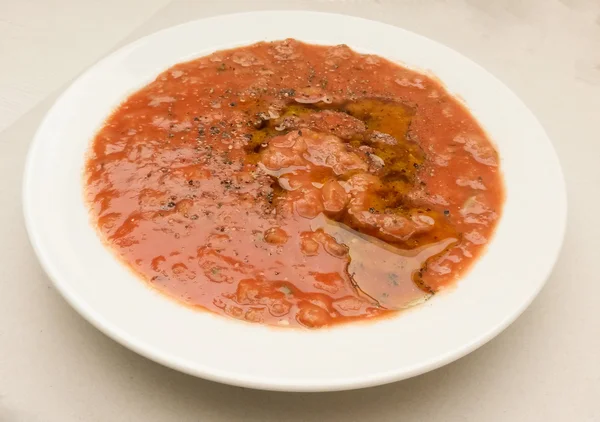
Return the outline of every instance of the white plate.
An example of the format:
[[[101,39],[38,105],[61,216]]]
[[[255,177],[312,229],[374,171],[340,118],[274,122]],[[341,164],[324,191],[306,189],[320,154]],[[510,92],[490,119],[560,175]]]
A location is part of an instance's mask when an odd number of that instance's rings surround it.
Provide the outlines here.
[[[103,59],[75,81],[57,101],[40,126],[29,152],[24,179],[24,212],[30,239],[42,264],[60,292],[77,311],[98,328],[127,347],[151,359],[190,374],[230,384],[263,389],[306,391],[338,390],[377,385],[417,375],[453,361],[487,342],[514,321],[540,291],[557,258],[565,230],[566,210],[565,186],[557,157],[542,127],[523,103],[492,75],[456,52],[433,41],[392,26],[348,16],[305,12],[261,12],[216,17],[184,24],[138,40]],[[82,172],[88,143],[112,109],[129,94],[152,80],[158,73],[176,63],[228,47],[289,37],[318,44],[346,44],[361,52],[369,52],[422,69],[430,70],[464,101],[497,144],[505,176],[507,196],[504,212],[488,251],[450,293],[437,295],[423,306],[387,320],[314,331],[276,329],[236,321],[182,306],[147,287],[106,250],[90,223],[82,192]]]

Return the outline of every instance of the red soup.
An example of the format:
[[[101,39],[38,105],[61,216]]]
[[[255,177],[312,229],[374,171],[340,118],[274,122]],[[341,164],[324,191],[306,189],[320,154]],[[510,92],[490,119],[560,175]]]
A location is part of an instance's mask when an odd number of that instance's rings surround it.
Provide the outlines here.
[[[492,235],[503,204],[503,188],[497,152],[473,117],[438,81],[375,56],[357,54],[346,46],[318,46],[287,40],[222,51],[170,68],[119,106],[93,140],[86,170],[86,193],[95,223],[108,245],[153,287],[186,304],[247,321],[283,326],[319,327],[383,316],[422,302],[457,279],[474,262]]]

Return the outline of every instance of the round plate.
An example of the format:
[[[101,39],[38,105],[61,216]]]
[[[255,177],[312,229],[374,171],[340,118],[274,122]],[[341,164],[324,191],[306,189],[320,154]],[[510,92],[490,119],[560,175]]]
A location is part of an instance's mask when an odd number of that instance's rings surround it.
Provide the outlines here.
[[[305,391],[341,390],[376,385],[406,378],[440,367],[476,349],[507,327],[532,301],[548,277],[559,252],[565,229],[566,211],[565,186],[557,157],[545,132],[529,110],[508,88],[479,66],[447,47],[399,28],[354,17],[307,12],[260,12],[214,17],[174,27],[136,41],[105,58],[79,77],[54,104],[39,128],[29,152],[24,179],[24,214],[31,242],[45,270],[68,302],[91,323],[125,346],[149,358],[183,372],[221,382],[262,389]],[[459,95],[498,146],[505,178],[507,197],[502,217],[488,250],[454,289],[436,296],[422,306],[389,319],[313,331],[274,328],[241,322],[182,306],[151,289],[122,264],[106,249],[90,222],[82,192],[84,157],[93,136],[110,112],[129,94],[142,87],[171,65],[218,50],[265,40],[290,38],[318,44],[346,44],[360,52],[373,53],[434,74],[444,82],[450,91]]]

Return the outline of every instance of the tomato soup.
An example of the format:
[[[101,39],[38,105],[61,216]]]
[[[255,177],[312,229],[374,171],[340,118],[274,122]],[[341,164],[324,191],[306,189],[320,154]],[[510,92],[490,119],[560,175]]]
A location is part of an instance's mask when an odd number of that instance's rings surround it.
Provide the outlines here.
[[[480,126],[464,106],[436,80],[377,56],[358,54],[346,46],[316,46],[289,39],[227,50],[174,66],[125,100],[112,114],[93,140],[86,166],[86,195],[94,222],[107,245],[151,286],[183,303],[242,320],[280,326],[318,327],[385,316],[422,302],[457,280],[473,264],[491,238],[503,204],[503,189],[498,154]]]

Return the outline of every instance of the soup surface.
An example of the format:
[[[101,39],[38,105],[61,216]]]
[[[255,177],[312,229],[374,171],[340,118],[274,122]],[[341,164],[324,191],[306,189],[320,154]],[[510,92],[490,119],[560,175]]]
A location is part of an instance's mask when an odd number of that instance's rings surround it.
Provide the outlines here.
[[[152,286],[186,304],[247,321],[283,326],[319,327],[382,316],[418,304],[456,280],[474,262],[492,235],[503,204],[503,188],[497,152],[473,117],[438,81],[376,56],[357,54],[346,46],[315,46],[287,39],[223,51],[169,68],[119,106],[93,140],[86,168],[86,194],[95,224],[108,245]]]

